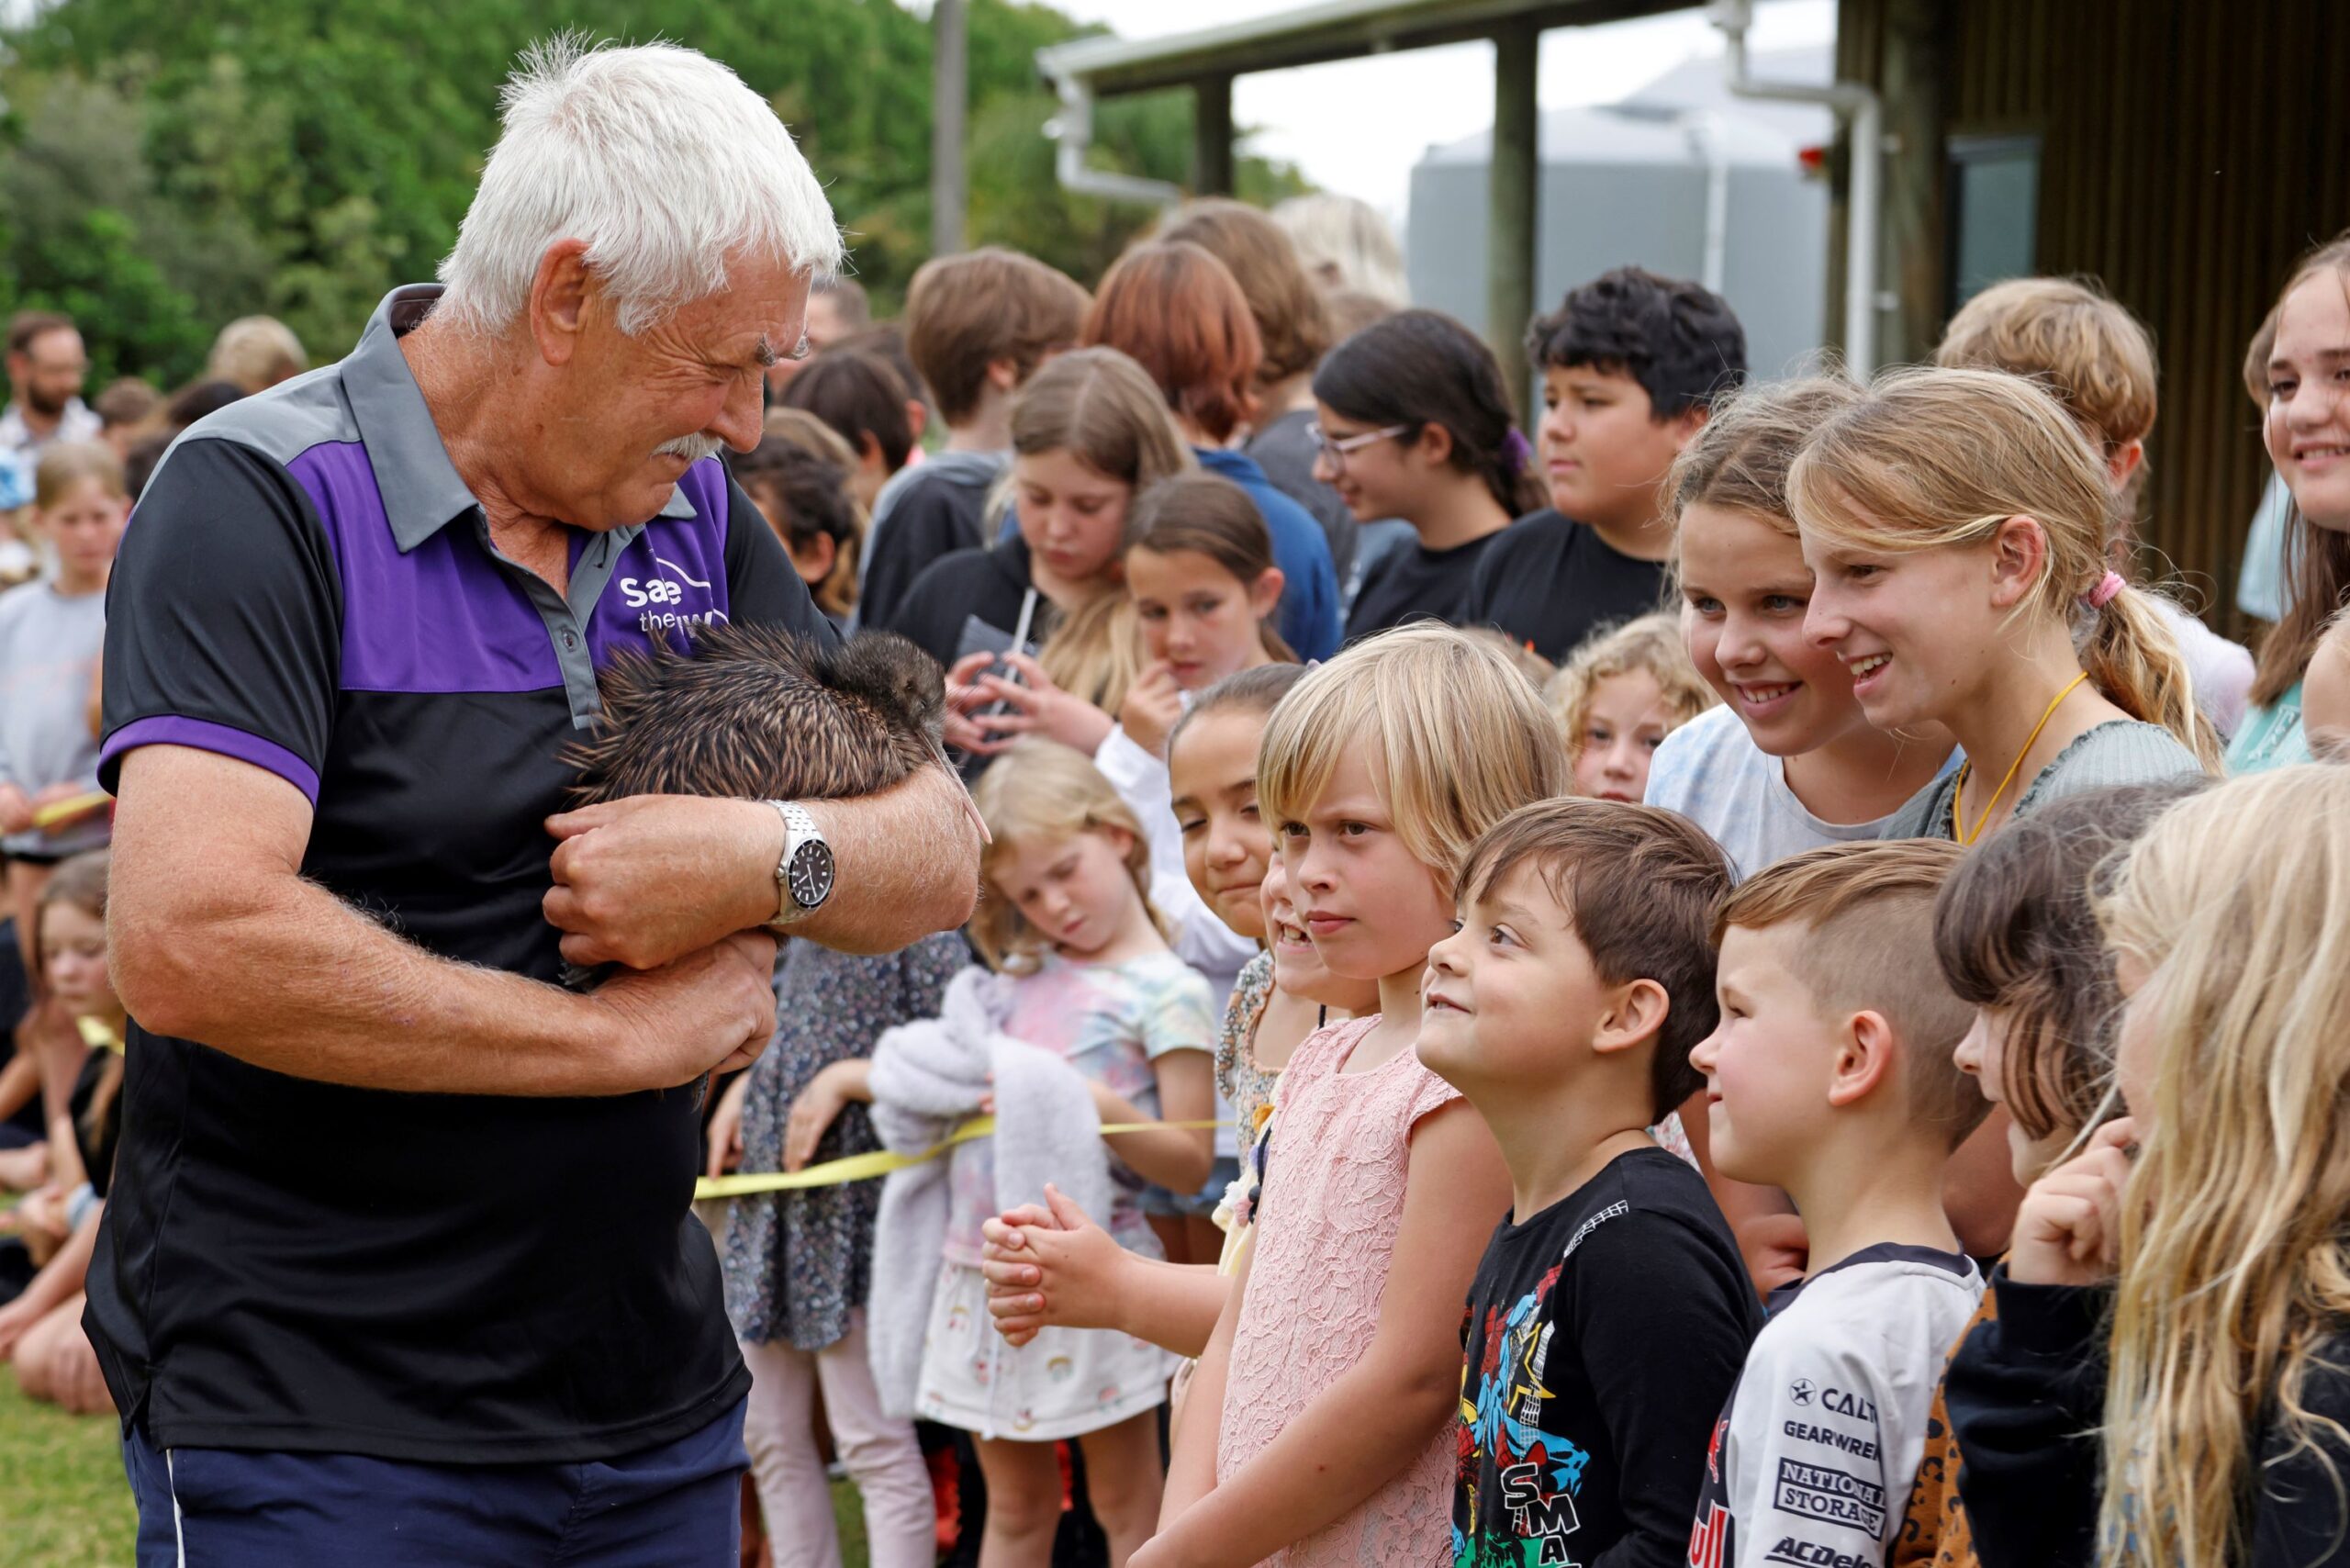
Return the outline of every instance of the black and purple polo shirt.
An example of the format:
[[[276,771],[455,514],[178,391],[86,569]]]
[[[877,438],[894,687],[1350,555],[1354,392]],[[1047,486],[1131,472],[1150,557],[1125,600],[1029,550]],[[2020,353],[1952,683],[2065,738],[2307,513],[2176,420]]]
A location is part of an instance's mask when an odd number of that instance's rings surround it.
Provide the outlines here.
[[[439,288],[412,286],[386,298],[351,356],[203,420],[176,442],[139,502],[109,587],[102,778],[111,789],[123,753],[153,743],[204,748],[268,769],[301,791],[315,809],[302,874],[433,954],[553,981],[559,973],[558,935],[542,917],[553,845],[543,820],[564,808],[572,775],[559,753],[599,713],[597,667],[701,621],[759,620],[831,636],[772,532],[716,459],[694,465],[658,515],[639,525],[574,535],[567,595],[495,553],[480,509],[449,459],[396,340],[427,312]],[[725,1415],[749,1384],[724,1317],[714,1250],[688,1210],[699,1136],[695,1094],[675,1092],[583,1100],[400,1094],[322,1084],[259,1069],[204,1046],[146,1033],[132,1020],[118,1171],[90,1282],[89,1318],[117,1402],[156,1446],[302,1450],[455,1462],[576,1462],[678,1439]]]

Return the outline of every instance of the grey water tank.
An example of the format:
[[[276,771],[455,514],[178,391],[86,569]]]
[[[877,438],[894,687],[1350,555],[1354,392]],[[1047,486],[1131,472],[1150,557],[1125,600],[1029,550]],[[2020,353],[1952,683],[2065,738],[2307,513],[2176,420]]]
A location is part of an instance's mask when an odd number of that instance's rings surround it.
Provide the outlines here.
[[[1618,264],[1636,263],[1667,275],[1707,281],[1709,228],[1717,228],[1718,287],[1742,319],[1754,372],[1769,378],[1802,369],[1822,342],[1828,241],[1828,185],[1802,165],[1803,149],[1827,144],[1834,128],[1824,109],[1733,99],[1723,85],[1719,57],[1695,57],[1614,105],[1547,110],[1541,117],[1537,308],[1553,309],[1567,289]],[[1405,245],[1412,299],[1483,325],[1490,130],[1430,148],[1412,171]],[[1758,52],[1752,63],[1758,77],[1826,82],[1830,62],[1825,49]]]

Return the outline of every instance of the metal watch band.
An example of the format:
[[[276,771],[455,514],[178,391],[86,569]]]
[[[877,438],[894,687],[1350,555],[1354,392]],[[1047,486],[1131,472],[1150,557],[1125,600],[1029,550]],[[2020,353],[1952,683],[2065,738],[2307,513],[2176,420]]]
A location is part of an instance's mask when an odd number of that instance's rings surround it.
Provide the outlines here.
[[[767,802],[778,812],[786,828],[785,838],[776,872],[778,893],[778,913],[771,924],[779,928],[788,925],[811,913],[816,904],[802,905],[795,894],[790,879],[793,864],[802,846],[811,841],[830,850],[812,815],[797,802],[773,800]],[[829,875],[825,890],[829,892]]]

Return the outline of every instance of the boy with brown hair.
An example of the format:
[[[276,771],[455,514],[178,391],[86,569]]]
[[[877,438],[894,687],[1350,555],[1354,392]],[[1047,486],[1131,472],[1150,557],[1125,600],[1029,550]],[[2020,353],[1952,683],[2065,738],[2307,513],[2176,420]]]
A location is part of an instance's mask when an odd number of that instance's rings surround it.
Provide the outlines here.
[[[2115,568],[2128,575],[2140,496],[2143,490],[2145,445],[2156,419],[2158,371],[2153,336],[2131,312],[2087,280],[2029,276],[1994,284],[1969,300],[1952,319],[1933,358],[1940,367],[1997,370],[2031,379],[2053,395],[2104,456],[2117,508]],[[2245,647],[2220,636],[2172,600],[2157,593],[2153,600],[2180,642],[2191,667],[2196,700],[2224,741],[2232,736],[2243,719],[2254,677],[2254,660]]]
[[[859,597],[859,621],[867,625],[887,625],[914,579],[932,561],[951,551],[982,544],[986,496],[1010,465],[1010,411],[1015,393],[1048,357],[1075,345],[1091,298],[1077,283],[1042,262],[997,246],[928,261],[915,274],[908,292],[904,319],[907,352],[928,387],[947,432],[942,450],[899,472],[878,493],[868,527]]]
[[[1963,852],[1953,843],[1908,840],[1836,845],[1796,855],[1758,873],[1728,900],[1716,924],[1719,1025],[1691,1056],[1707,1079],[1710,1155],[1722,1175],[1787,1191],[1806,1222],[1810,1246],[1807,1277],[1772,1294],[1771,1315],[1715,1428],[1686,1559],[1691,1568],[1771,1563],[1840,1568],[1884,1562],[1923,1450],[1930,1406],[1949,1348],[1972,1316],[1985,1286],[1943,1215],[1944,1166],[1988,1107],[1952,1054],[1974,1016],[1943,980],[1931,937],[1934,897]]]
[[[1429,952],[1417,1056],[1471,1101],[1493,1130],[1512,1176],[1514,1204],[1487,1244],[1468,1302],[1453,1504],[1453,1562],[1466,1568],[1542,1563],[1677,1564],[1708,1435],[1762,1316],[1736,1244],[1697,1170],[1660,1147],[1651,1131],[1699,1087],[1688,1053],[1715,1022],[1711,923],[1732,881],[1724,853],[1694,823],[1656,808],[1572,797],[1524,807],[1499,822],[1472,846],[1458,879],[1460,930]]]

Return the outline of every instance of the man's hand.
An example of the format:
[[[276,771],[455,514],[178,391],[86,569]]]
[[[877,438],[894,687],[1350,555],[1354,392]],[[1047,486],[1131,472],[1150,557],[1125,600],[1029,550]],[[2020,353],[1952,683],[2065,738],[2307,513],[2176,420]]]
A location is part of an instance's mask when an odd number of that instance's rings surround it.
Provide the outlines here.
[[[1130,1254],[1056,1188],[1046,1185],[1047,1210],[1026,1206],[984,1222],[983,1273],[987,1282],[988,1304],[998,1332],[1014,1347],[1028,1343],[1043,1327],[1108,1327],[1120,1326],[1119,1295]]]
[[[737,933],[655,969],[618,972],[587,999],[610,1013],[621,1045],[612,1093],[690,1083],[715,1069],[722,1071],[750,1064],[764,1051],[775,1029],[775,998],[770,985],[777,943],[761,933]]]
[[[550,817],[546,827],[560,841],[550,862],[555,884],[543,902],[546,919],[565,934],[560,947],[566,961],[588,967],[616,962],[635,969],[651,969],[774,919],[779,900],[774,874],[785,838],[779,813],[764,802],[684,796],[638,796]]]
[[[17,834],[30,830],[33,825],[33,808],[31,801],[21,789],[12,783],[0,783],[0,833]]]

